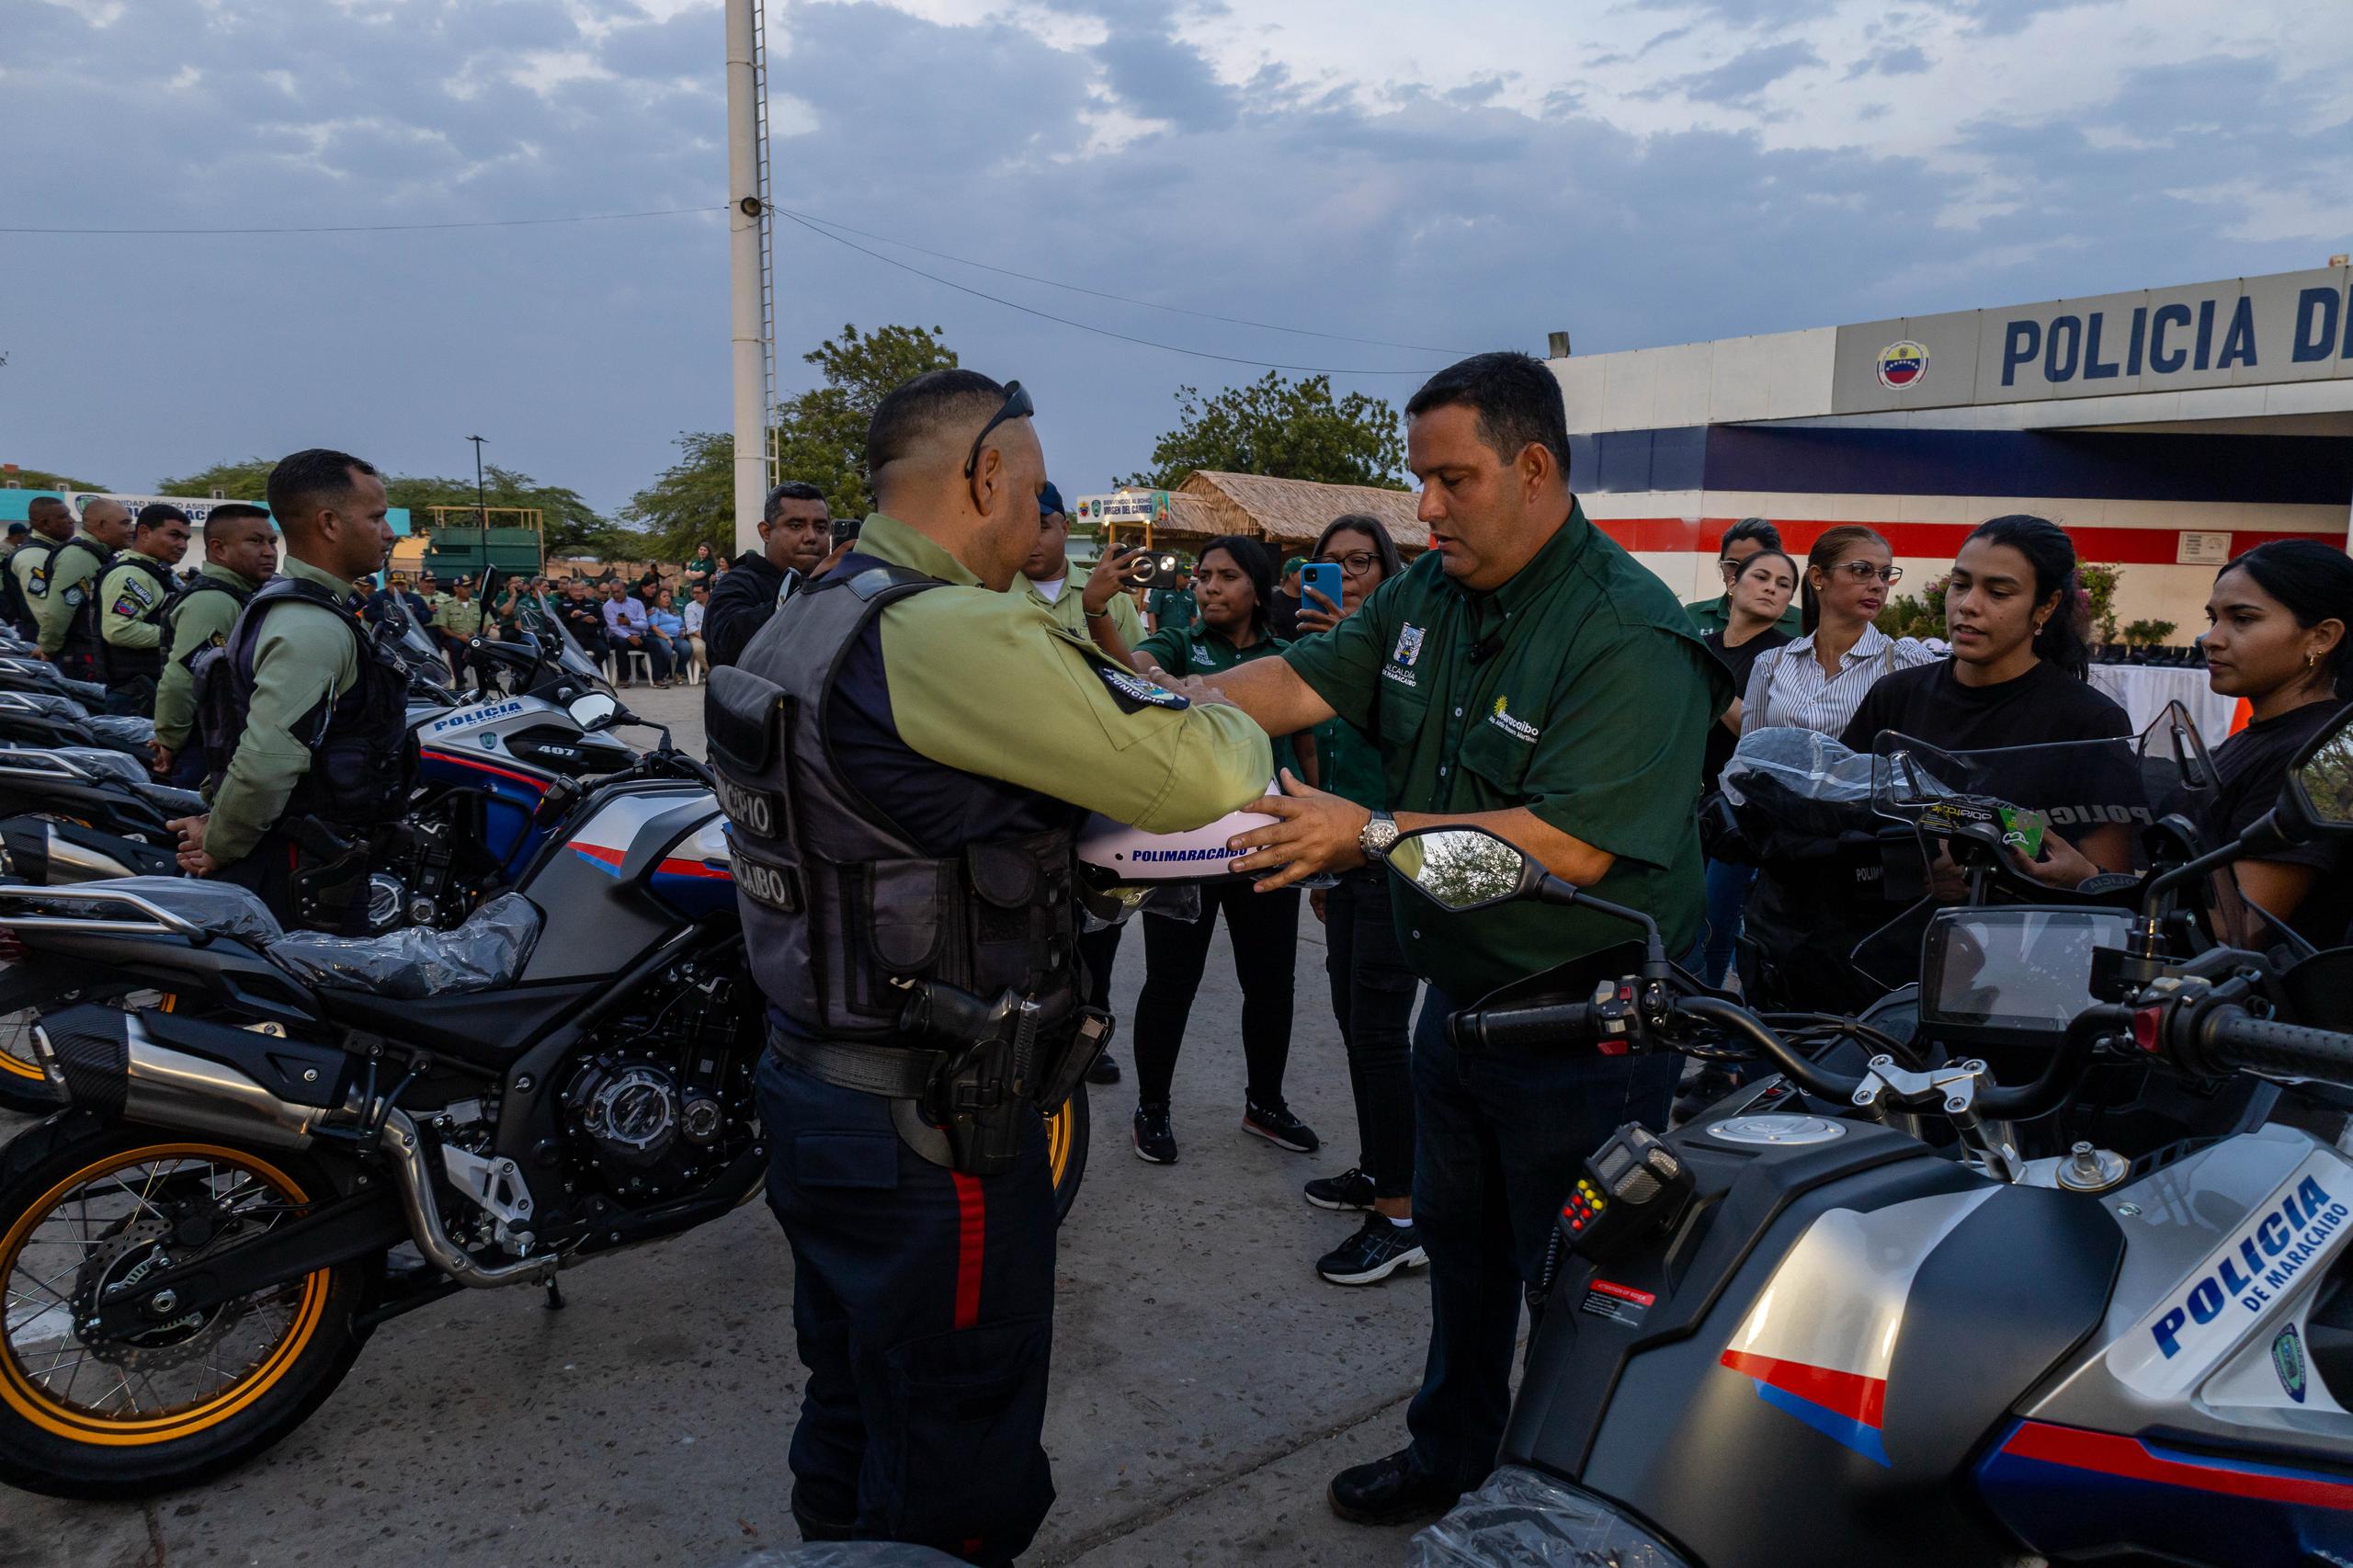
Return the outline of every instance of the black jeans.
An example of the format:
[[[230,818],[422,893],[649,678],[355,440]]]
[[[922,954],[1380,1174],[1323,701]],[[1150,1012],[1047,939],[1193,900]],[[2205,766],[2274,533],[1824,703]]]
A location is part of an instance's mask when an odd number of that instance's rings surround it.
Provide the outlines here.
[[[1388,872],[1377,868],[1348,871],[1325,895],[1326,967],[1334,1011],[1346,1048],[1359,1133],[1359,1168],[1373,1179],[1377,1198],[1406,1199],[1413,1192],[1415,1125],[1409,1032],[1417,978],[1406,962],[1395,934]]]
[[[1427,992],[1414,1030],[1412,1068],[1418,1112],[1414,1222],[1431,1263],[1432,1327],[1424,1382],[1408,1413],[1413,1468],[1452,1486],[1476,1487],[1494,1468],[1508,1413],[1510,1370],[1525,1289],[1538,1280],[1554,1220],[1586,1158],[1620,1124],[1631,1120],[1664,1129],[1681,1059],[1671,1051],[1636,1057],[1577,1056],[1558,1049],[1502,1050],[1460,1054],[1447,1037],[1446,1018],[1457,1005],[1434,987]]]
[[[1202,886],[1202,915],[1192,922],[1154,915],[1142,915],[1147,968],[1138,1004],[1134,1037],[1139,1097],[1143,1103],[1167,1103],[1187,1020],[1202,976],[1218,914],[1223,912],[1243,999],[1241,1025],[1250,1101],[1271,1109],[1280,1108],[1292,1018],[1300,893],[1294,888],[1266,894],[1254,893],[1247,880],[1233,879]]]

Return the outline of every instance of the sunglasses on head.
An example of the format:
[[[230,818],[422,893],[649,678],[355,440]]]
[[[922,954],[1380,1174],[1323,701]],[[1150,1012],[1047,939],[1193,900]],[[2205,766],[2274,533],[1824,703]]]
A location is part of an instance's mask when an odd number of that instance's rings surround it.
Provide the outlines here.
[[[972,443],[964,470],[964,476],[969,479],[975,473],[983,444],[990,433],[1000,425],[1013,419],[1033,416],[1035,412],[1034,403],[1028,392],[1017,380],[1006,382],[1005,402],[976,436]]]

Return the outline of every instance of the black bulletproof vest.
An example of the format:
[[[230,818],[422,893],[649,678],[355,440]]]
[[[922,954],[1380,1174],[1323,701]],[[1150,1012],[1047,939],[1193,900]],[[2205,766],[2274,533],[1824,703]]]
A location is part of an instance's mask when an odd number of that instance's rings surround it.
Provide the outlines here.
[[[47,579],[59,543],[37,533],[7,562],[8,584],[6,604],[12,628],[26,641],[35,640],[39,631],[33,609],[33,598],[27,594],[27,585],[18,575],[18,558],[23,558],[35,592],[45,595]]]
[[[886,606],[943,584],[897,567],[878,567],[801,593],[758,633],[734,665],[713,668],[706,695],[706,727],[722,803],[729,817],[733,864],[753,972],[773,1006],[803,1032],[835,1040],[881,1040],[891,1037],[908,994],[892,981],[936,980],[992,1000],[1007,989],[1050,1003],[1075,993],[1074,810],[1056,812],[1058,825],[1027,834],[976,839],[944,856],[927,852],[842,774],[827,736],[827,714],[847,655]],[[1002,792],[1003,784],[957,774],[977,792]]]
[[[199,728],[216,768],[226,769],[243,733],[255,686],[255,647],[265,616],[283,607],[300,603],[331,613],[358,642],[358,678],[350,688],[321,702],[294,730],[310,753],[313,763],[287,801],[286,819],[313,816],[341,826],[371,826],[401,816],[415,776],[415,755],[406,720],[407,670],[391,649],[378,645],[337,596],[307,579],[278,576],[249,598],[225,646],[199,653],[191,667],[197,687]]]
[[[85,598],[69,621],[59,653],[60,665],[77,678],[96,678],[100,646],[97,620],[97,601],[104,576],[112,559],[100,546],[78,533],[57,547],[46,563],[49,589],[53,592],[57,575],[65,565],[65,553],[77,548],[97,557],[97,572],[85,580]]]
[[[93,582],[92,592],[76,617],[77,634],[86,619],[88,635],[95,643],[100,679],[110,687],[142,677],[153,679],[161,675],[165,658],[163,647],[131,648],[107,643],[103,637],[103,619],[108,608],[101,590],[112,566],[108,567]],[[164,613],[173,600],[177,584],[169,568],[147,557],[134,554],[118,564],[127,564],[146,572],[159,590],[157,601],[142,618],[162,629]]]
[[[256,590],[240,583],[233,584],[200,574],[178,588],[162,608],[159,618],[163,632],[161,653],[165,663],[176,659],[192,671],[195,656],[205,649],[203,644],[183,647],[177,646],[178,617],[181,607],[201,593],[217,592],[230,596],[241,608],[253,598]]]

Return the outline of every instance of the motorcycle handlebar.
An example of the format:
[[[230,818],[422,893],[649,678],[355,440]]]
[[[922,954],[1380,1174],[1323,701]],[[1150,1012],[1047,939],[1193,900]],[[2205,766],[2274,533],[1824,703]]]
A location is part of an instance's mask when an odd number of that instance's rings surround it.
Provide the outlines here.
[[[1557,1043],[1587,1044],[1597,1039],[1592,1004],[1581,1003],[1469,1011],[1453,1015],[1449,1019],[1449,1037],[1459,1049],[1526,1048]]]
[[[2268,1074],[2324,1078],[2335,1082],[2353,1082],[2353,1035],[2256,1017],[2234,1006],[2216,1008],[2201,1031],[2203,1053],[2218,1064]]]

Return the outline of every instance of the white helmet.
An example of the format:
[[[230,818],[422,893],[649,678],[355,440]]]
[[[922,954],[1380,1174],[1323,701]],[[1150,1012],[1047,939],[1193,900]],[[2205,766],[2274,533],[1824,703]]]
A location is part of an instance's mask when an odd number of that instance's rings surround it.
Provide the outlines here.
[[[1226,847],[1230,839],[1239,834],[1275,824],[1279,819],[1256,812],[1237,811],[1196,830],[1165,834],[1147,833],[1096,813],[1079,833],[1078,855],[1090,884],[1098,889],[1120,885],[1211,880],[1231,875],[1229,865],[1238,853]],[[1278,786],[1269,782],[1268,794],[1278,793]]]

